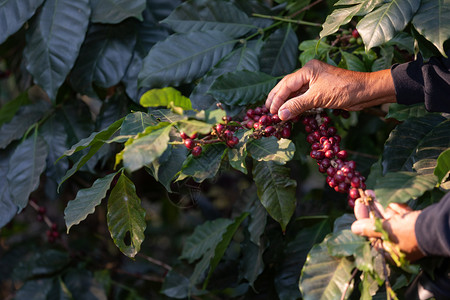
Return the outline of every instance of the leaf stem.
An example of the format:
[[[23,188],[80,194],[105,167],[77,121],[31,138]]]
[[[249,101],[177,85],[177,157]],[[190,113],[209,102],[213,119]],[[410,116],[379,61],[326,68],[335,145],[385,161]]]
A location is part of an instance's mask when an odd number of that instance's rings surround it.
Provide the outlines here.
[[[270,19],[275,20],[282,22],[294,23],[295,24],[311,26],[316,27],[322,27],[322,24],[318,23],[311,22],[300,20],[295,20],[288,18],[281,17],[275,16],[266,15],[254,13],[251,15],[255,17]]]
[[[303,12],[320,3],[321,2],[323,2],[323,0],[316,0],[316,1],[304,7],[298,11],[290,15],[289,18],[293,18]]]
[[[354,279],[358,271],[358,270],[359,269],[355,268],[352,273],[350,278],[347,283],[346,282],[345,288],[341,296],[340,300],[344,300],[351,283]]]
[[[172,270],[172,267],[169,265],[161,261],[146,255],[141,253],[138,253],[137,256],[141,257],[148,261],[165,269],[169,271]]]

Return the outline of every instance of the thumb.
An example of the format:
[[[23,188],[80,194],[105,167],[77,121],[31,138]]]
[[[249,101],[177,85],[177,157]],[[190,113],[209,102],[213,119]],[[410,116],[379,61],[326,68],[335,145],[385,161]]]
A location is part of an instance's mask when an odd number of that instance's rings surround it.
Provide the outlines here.
[[[299,115],[308,110],[314,108],[314,106],[311,101],[308,101],[308,94],[309,90],[307,92],[299,96],[290,99],[283,104],[279,109],[278,114],[281,120],[285,121],[295,117],[295,116]]]
[[[374,219],[370,219],[366,218],[368,219],[364,219],[358,220],[356,221],[352,224],[351,229],[354,234],[366,236],[370,238],[372,237],[375,238],[379,238],[382,236],[380,232],[376,232],[375,229]]]

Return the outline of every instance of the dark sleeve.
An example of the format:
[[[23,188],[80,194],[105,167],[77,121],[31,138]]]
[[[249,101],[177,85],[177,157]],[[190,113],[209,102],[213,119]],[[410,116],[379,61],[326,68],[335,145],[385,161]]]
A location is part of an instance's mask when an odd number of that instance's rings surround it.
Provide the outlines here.
[[[412,104],[424,102],[427,110],[435,112],[446,112],[450,113],[450,58],[438,57],[440,58],[433,57],[428,62],[424,63],[422,59],[402,64],[396,64],[391,67],[391,72],[394,82],[397,98],[397,103],[402,104]]]
[[[428,256],[435,256],[450,257],[450,191],[439,202],[429,206],[420,213],[416,221],[415,228],[416,239],[422,252]]]

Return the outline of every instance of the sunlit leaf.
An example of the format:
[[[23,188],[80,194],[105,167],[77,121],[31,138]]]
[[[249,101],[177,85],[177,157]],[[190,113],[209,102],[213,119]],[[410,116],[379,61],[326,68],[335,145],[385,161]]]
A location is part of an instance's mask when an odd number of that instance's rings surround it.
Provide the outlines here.
[[[416,199],[427,191],[433,189],[436,185],[438,183],[437,178],[434,174],[428,175],[422,175],[412,172],[390,172],[376,181],[375,192],[377,200],[384,206],[386,206],[390,203],[404,203],[412,199]]]
[[[271,137],[255,140],[253,140],[247,144],[247,150],[250,155],[255,159],[259,161],[272,161],[280,164],[284,164],[293,158],[295,150],[295,146],[290,139],[281,139],[279,140],[271,135]]]
[[[438,181],[441,182],[448,177],[448,175],[450,171],[450,149],[447,149],[438,156],[436,168],[434,170],[434,175],[438,176]]]
[[[135,187],[132,181],[126,176],[123,173],[119,178],[116,184],[112,190],[108,200],[108,208],[107,219],[108,227],[115,244],[123,253],[129,257],[134,257],[140,250],[141,244],[145,237],[144,232],[146,227],[145,216],[145,211],[141,206],[141,202],[136,193]]]
[[[191,102],[189,98],[185,97],[177,90],[171,87],[168,87],[160,89],[152,89],[143,94],[140,100],[140,104],[145,107],[158,107],[160,106],[169,107],[169,105],[173,105],[182,108],[186,110],[191,110],[192,108]]]

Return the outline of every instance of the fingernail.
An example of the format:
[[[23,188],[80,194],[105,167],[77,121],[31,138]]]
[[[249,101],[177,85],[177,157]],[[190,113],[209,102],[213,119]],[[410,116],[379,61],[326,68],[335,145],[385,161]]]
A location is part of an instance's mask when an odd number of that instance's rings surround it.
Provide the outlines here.
[[[351,229],[354,234],[361,235],[363,232],[364,225],[358,222],[354,222],[351,227]]]
[[[289,119],[291,115],[289,110],[288,109],[284,109],[280,111],[279,110],[279,114],[278,112],[280,118],[283,120],[287,120]]]

